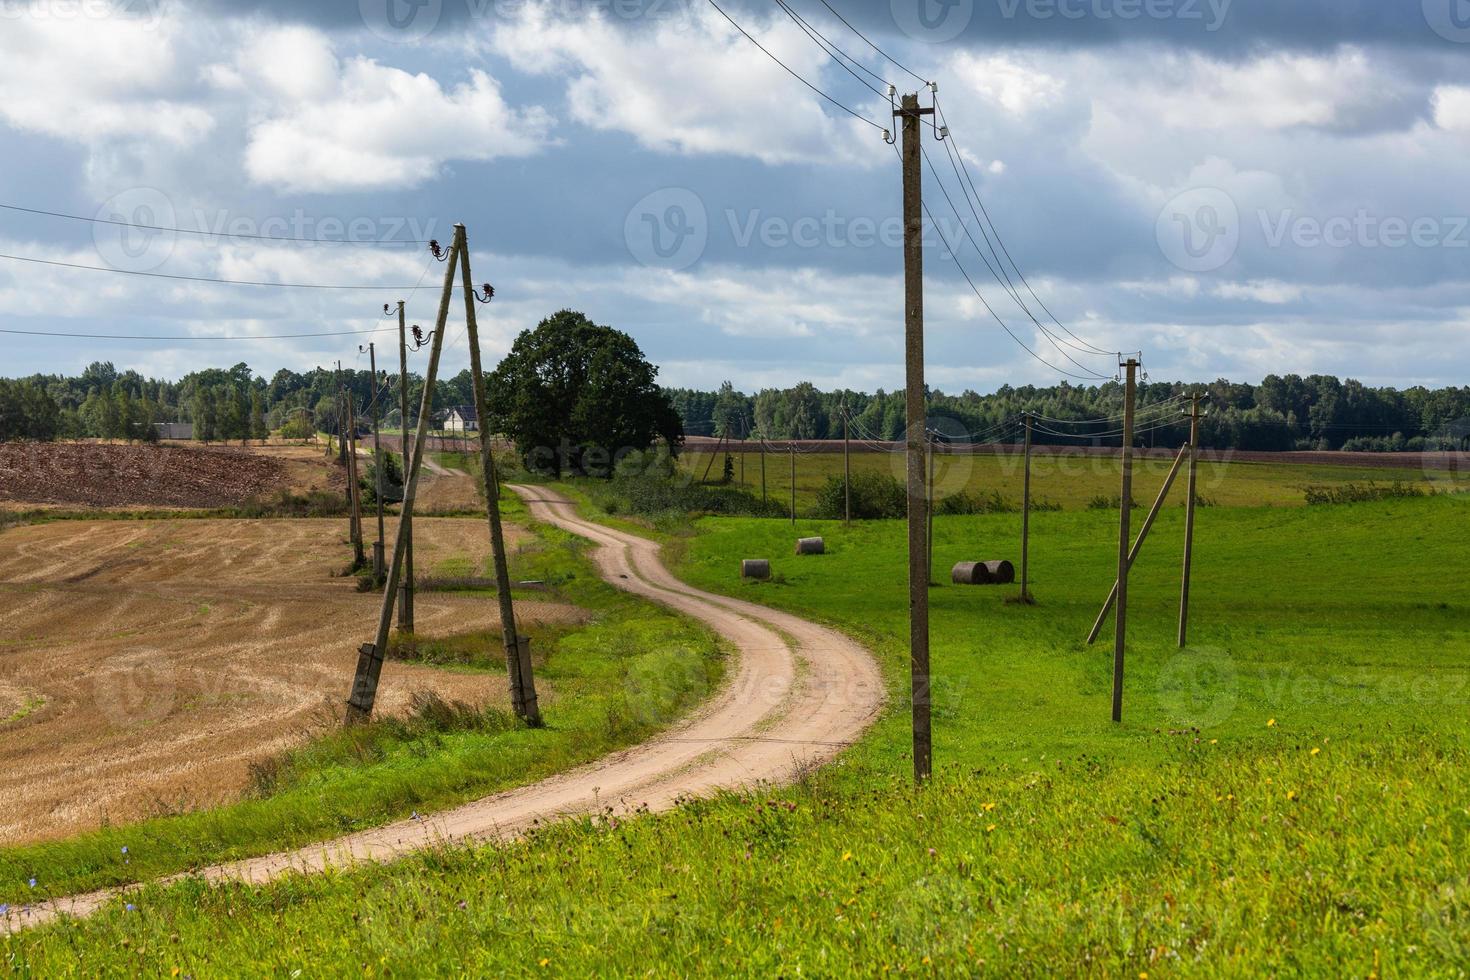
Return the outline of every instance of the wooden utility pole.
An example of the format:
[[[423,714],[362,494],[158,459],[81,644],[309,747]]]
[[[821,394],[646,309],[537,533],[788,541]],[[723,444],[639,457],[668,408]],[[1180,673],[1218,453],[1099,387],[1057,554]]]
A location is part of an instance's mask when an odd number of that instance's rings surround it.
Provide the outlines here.
[[[408,508],[400,505],[400,527],[408,529],[399,536],[404,542],[404,561],[398,600],[398,628],[400,632],[412,633],[414,629],[413,595],[414,589],[412,517]],[[399,394],[400,420],[400,447],[403,460],[402,469],[406,486],[408,474],[411,468],[411,453],[408,440],[409,422],[408,404],[409,400],[408,388],[409,382],[407,351],[407,332],[404,301],[398,301],[397,306],[400,347],[400,390]]]
[[[346,409],[348,428],[346,444],[348,449],[348,475],[352,515],[352,541],[354,552],[354,571],[366,564],[363,534],[360,496],[361,490],[359,475],[357,452],[355,407],[352,394],[349,389],[346,396]]]
[[[1128,575],[1131,534],[1132,470],[1136,383],[1138,360],[1129,358],[1124,365],[1126,371],[1124,425],[1121,464],[1122,468],[1120,510],[1120,527],[1116,584],[1115,589],[1116,601],[1112,712],[1112,721],[1121,723],[1126,636]]]
[[[479,427],[480,452],[500,616],[512,707],[517,716],[531,725],[539,725],[541,720],[534,683],[529,638],[520,636],[517,630],[499,502],[499,485],[493,451],[493,437],[489,420],[476,317],[477,298],[472,278],[464,225],[456,225],[455,230],[466,310],[466,329],[470,353],[472,386]],[[491,293],[488,289],[484,302],[489,302]]]
[[[1029,527],[1033,417],[1029,411],[1024,414],[1025,424],[1023,478],[1022,535],[1020,572],[1020,601],[1027,605],[1032,602],[1029,590]]]
[[[1182,447],[1177,455],[1155,500],[1128,554],[1127,563],[1130,570],[1137,559],[1144,543],[1171,489],[1187,453],[1187,447]],[[1087,641],[1089,645],[1095,642],[1108,615],[1118,598],[1118,586],[1116,581],[1089,634]]]
[[[924,373],[923,259],[922,244],[923,226],[921,157],[922,117],[935,111],[920,108],[917,94],[905,95],[894,115],[901,118],[905,288],[906,439],[908,561],[913,757],[915,781],[926,781],[932,773],[931,702],[928,590],[929,586],[926,479],[924,453],[926,411]]]
[[[790,466],[790,507],[791,523],[794,527],[796,521],[796,454],[793,441],[788,446]]]
[[[763,433],[760,438],[760,458],[761,480],[761,493],[763,505],[767,503],[767,496],[766,453],[766,443]]]
[[[375,343],[369,343],[366,348],[370,356],[370,368],[372,376],[372,392],[371,415],[373,430],[375,477],[374,487],[376,500],[377,536],[373,549],[373,571],[375,583],[381,584],[385,570],[384,553],[385,543],[383,486],[383,458],[380,439],[380,390],[375,357]]]
[[[931,430],[926,431],[927,467],[928,480],[927,484],[926,561],[930,585],[934,584],[933,569],[934,526],[935,506],[935,433]]]
[[[384,590],[374,642],[361,647],[345,719],[346,724],[363,723],[371,717],[382,667],[386,654],[396,592],[402,571],[409,524],[401,520]],[[417,491],[432,405],[431,400],[435,385],[454,282],[455,260],[459,250],[452,244],[447,257],[447,268],[434,331],[411,463],[406,481],[402,513],[411,517]]]
[[[851,517],[851,482],[850,459],[850,413],[845,397],[842,404],[843,422],[844,487],[844,524],[850,527]]]
[[[1178,647],[1186,647],[1188,620],[1191,567],[1197,491],[1197,471],[1201,394],[1195,393],[1192,398],[1190,415],[1189,460],[1188,465],[1185,534],[1178,633]]]

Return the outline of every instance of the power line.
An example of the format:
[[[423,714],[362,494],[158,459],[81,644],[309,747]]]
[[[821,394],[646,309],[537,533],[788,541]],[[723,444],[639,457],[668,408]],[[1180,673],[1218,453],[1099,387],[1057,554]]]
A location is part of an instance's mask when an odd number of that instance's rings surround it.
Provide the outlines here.
[[[357,330],[268,335],[202,336],[121,335],[0,328],[0,333],[14,335],[86,339],[136,341],[197,342],[243,342],[261,340],[278,340],[367,335],[378,331],[373,330]]]
[[[418,287],[378,285],[301,283],[237,280],[209,277],[202,277],[95,266],[0,253],[0,259],[71,269],[143,277],[214,284],[301,289],[338,290],[389,290],[401,292],[412,290]]]
[[[399,239],[367,241],[356,241],[285,236],[274,236],[244,233],[218,232],[99,218],[0,203],[0,209],[77,221],[161,232],[219,238],[237,238],[273,242],[360,246],[365,247],[427,244],[430,240]]]
[[[882,132],[887,132],[887,128],[864,116],[831,96],[788,66],[757,40],[736,21],[714,0],[707,1],[733,26],[753,44],[789,74],[822,98],[846,112],[855,118]]]
[[[851,31],[882,57],[924,85],[929,85],[930,82],[906,67],[873,42],[853,25],[826,0],[820,0],[828,10]]]
[[[883,98],[888,98],[887,92],[874,87],[871,83],[859,75],[848,65],[848,61],[884,86],[892,87],[887,79],[873,72],[834,43],[804,19],[784,0],[774,0],[808,37],[814,41],[845,70],[871,91]]]
[[[924,159],[935,181],[967,237],[1004,292],[1006,288],[1005,283],[996,272],[969,230],[932,162],[927,150],[921,149]],[[1066,351],[1051,333],[1026,307],[1014,293],[1009,293],[1021,309],[1058,351],[1059,353],[1081,371],[1085,372],[1090,380],[1106,380],[1108,376],[1100,373],[1080,363]],[[951,248],[951,254],[958,264],[958,257]],[[928,212],[927,202],[924,209]]]

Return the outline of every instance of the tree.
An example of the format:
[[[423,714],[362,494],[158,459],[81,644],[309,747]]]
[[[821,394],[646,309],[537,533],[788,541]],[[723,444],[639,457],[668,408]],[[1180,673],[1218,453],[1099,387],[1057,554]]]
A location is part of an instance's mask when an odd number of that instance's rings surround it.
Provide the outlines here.
[[[262,391],[255,389],[251,394],[250,427],[250,437],[264,442],[269,436],[269,431],[265,419],[265,399]]]
[[[656,384],[657,369],[648,363],[630,335],[592,322],[581,313],[563,310],[542,321],[535,329],[520,333],[508,355],[488,378],[490,419],[481,422],[494,425],[513,441],[529,469],[559,475],[564,471],[611,477],[616,458],[630,451],[644,451],[661,438],[674,450],[683,442],[683,426],[667,393]]]

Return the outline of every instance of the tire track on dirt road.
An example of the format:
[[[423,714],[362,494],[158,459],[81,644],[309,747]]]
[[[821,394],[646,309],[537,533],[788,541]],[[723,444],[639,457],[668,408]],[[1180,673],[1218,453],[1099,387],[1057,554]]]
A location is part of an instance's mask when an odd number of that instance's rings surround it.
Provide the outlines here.
[[[294,871],[308,873],[361,861],[384,861],[446,842],[515,837],[538,823],[600,811],[665,810],[682,798],[767,782],[789,782],[805,769],[828,761],[874,722],[885,699],[881,674],[871,655],[857,643],[834,630],[752,603],[704,592],[678,581],[662,564],[656,542],[581,519],[567,498],[541,487],[514,486],[535,516],[593,542],[592,560],[602,576],[614,586],[703,621],[737,649],[722,687],[693,715],[652,740],[534,784],[501,793],[425,818],[407,820],[299,849],[207,868],[192,874],[208,881],[262,883]],[[65,915],[84,916],[133,888],[120,888],[57,899],[7,912],[3,929],[15,932]]]

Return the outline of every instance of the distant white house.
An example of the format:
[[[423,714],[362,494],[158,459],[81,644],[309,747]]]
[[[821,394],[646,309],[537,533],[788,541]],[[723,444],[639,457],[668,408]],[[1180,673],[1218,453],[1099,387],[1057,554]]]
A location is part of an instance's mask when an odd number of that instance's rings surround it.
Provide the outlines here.
[[[450,408],[444,422],[444,430],[450,432],[478,432],[479,426],[475,405],[461,405]]]
[[[160,440],[192,440],[194,436],[194,426],[192,422],[173,422],[169,423],[155,423],[155,429]]]

